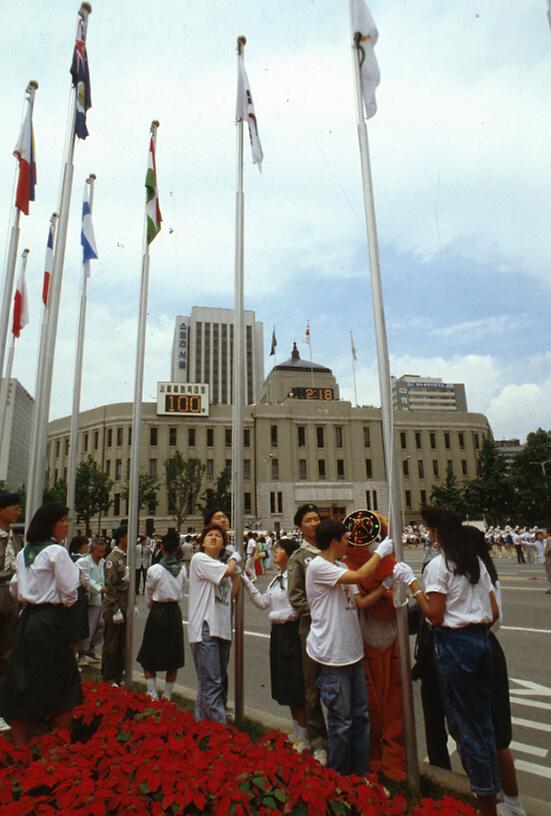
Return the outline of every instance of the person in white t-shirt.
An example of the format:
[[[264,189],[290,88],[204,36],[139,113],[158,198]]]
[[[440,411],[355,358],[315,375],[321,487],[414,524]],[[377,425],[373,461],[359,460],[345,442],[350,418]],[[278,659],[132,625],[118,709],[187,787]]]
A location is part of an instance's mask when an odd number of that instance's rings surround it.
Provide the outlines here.
[[[369,721],[366,682],[362,664],[364,653],[363,642],[356,608],[369,606],[377,602],[386,589],[382,584],[367,595],[361,595],[357,586],[376,570],[382,558],[392,553],[393,545],[391,539],[386,539],[377,548],[374,556],[358,570],[349,570],[339,559],[347,553],[348,533],[342,523],[329,518],[316,527],[316,543],[321,553],[310,561],[306,575],[306,594],[310,608],[311,624],[306,641],[306,650],[309,657],[319,665],[319,681],[320,696],[328,711],[328,766],[334,770],[347,774],[365,775],[369,769]]]
[[[226,724],[227,720],[224,703],[223,676],[227,666],[232,636],[231,617],[231,600],[239,592],[240,581],[238,566],[241,557],[238,552],[231,553],[226,564],[219,560],[226,542],[226,532],[215,523],[204,527],[199,539],[202,550],[194,555],[190,563],[189,592],[189,639],[198,679],[198,689],[195,708],[195,720],[207,719]]]

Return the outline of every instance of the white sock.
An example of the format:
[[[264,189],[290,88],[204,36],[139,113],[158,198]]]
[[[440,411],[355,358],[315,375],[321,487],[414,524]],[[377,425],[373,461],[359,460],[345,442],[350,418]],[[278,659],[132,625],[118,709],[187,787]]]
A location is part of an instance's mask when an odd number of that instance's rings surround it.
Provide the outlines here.
[[[504,802],[517,816],[526,816],[526,814],[521,801],[520,795],[514,796],[510,796],[503,792],[503,796]]]
[[[298,738],[307,744],[308,742],[307,730],[306,727],[305,727],[298,725]]]
[[[300,727],[298,723],[295,719],[292,720],[293,724],[292,741],[295,741],[299,739],[299,729]]]
[[[172,693],[174,685],[174,682],[166,682],[165,684],[165,688],[163,696],[166,699],[171,700]]]
[[[147,692],[152,699],[158,699],[158,695],[156,687],[156,678],[146,678]]]

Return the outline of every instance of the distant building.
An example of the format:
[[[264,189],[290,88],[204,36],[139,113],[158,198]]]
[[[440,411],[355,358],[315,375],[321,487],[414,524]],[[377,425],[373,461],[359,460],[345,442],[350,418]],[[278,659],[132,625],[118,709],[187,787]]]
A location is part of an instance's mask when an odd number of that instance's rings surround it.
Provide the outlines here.
[[[15,490],[27,481],[29,458],[29,440],[31,433],[32,416],[34,400],[17,379],[10,379],[9,385],[7,411],[4,429],[4,436],[2,448],[0,452],[0,480],[5,481],[9,488]]]
[[[393,406],[396,410],[407,411],[429,410],[452,411],[468,411],[464,384],[452,383],[444,383],[441,378],[422,377],[417,375],[404,375],[398,378],[392,377],[392,390]]]
[[[233,309],[202,307],[193,307],[190,316],[177,316],[172,350],[171,377],[173,382],[209,384],[210,400],[213,405],[231,405],[232,399],[233,344]],[[244,311],[245,327],[246,405],[258,402],[264,374],[263,323],[256,321],[254,311]]]
[[[507,468],[510,469],[515,459],[524,450],[525,445],[520,443],[520,439],[514,438],[513,439],[493,440],[497,450],[505,460],[507,465]]]

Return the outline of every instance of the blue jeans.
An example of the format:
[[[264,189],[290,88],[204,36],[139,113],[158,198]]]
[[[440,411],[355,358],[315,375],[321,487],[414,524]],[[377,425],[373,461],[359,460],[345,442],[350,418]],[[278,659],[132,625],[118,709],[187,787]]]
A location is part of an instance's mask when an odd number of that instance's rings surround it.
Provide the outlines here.
[[[434,628],[435,662],[441,687],[444,706],[449,732],[457,743],[463,766],[470,780],[472,791],[483,796],[490,796],[499,792],[501,787],[497,763],[497,754],[495,736],[492,720],[492,656],[487,630],[482,627],[467,627],[460,629]]]
[[[223,696],[223,677],[228,664],[231,642],[220,638],[210,636],[209,628],[207,622],[203,622],[201,635],[203,641],[196,643],[190,644],[198,679],[198,687],[195,708],[195,719],[198,721],[202,719],[212,720],[226,725],[227,721]]]
[[[319,664],[320,668],[318,682],[321,699],[328,710],[328,764],[330,768],[344,774],[365,775],[369,769],[369,720],[366,681],[361,660],[352,665],[337,667]]]

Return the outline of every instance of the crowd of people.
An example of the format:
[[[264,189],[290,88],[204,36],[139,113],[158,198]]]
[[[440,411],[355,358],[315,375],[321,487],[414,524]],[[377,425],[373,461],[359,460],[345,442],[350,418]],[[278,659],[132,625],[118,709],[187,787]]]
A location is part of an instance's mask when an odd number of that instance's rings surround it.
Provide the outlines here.
[[[409,599],[410,633],[418,633],[412,677],[420,680],[430,762],[450,769],[446,735],[453,735],[482,814],[523,814],[511,751],[511,719],[506,660],[495,633],[501,614],[501,591],[491,552],[517,546],[516,531],[490,529],[484,534],[441,507],[423,509],[424,527],[405,532],[407,544],[424,546],[423,576],[419,579],[407,563],[397,563],[383,522],[367,548],[356,547],[352,524],[321,518],[317,506],[308,503],[296,510],[294,535],[249,534],[244,544],[245,559],[228,541],[229,518],[218,508],[205,515],[205,527],[197,538],[171,531],[150,541],[142,536],[136,544],[135,593],[144,592],[148,615],[137,659],[143,669],[148,695],[158,698],[157,676],[165,673],[163,696],[170,700],[178,670],[186,660],[180,603],[188,591],[188,641],[197,677],[196,718],[227,723],[228,664],[232,638],[232,599],[245,590],[254,606],[268,613],[270,624],[270,674],[273,700],[290,709],[295,751],[310,750],[316,760],[342,773],[365,775],[371,767],[392,779],[405,778],[405,758],[396,647],[395,590],[400,585]],[[10,530],[19,515],[19,496],[0,493],[0,713],[16,744],[26,743],[37,719],[49,718],[54,727],[68,727],[73,707],[81,701],[79,663],[97,662],[105,682],[120,684],[124,675],[128,606],[127,527],[116,528],[111,541],[76,535],[66,548],[69,508],[49,503],[38,509],[22,543]],[[549,565],[551,531],[545,530],[540,553]],[[255,580],[266,570],[271,576],[264,593],[255,588]],[[530,531],[531,541],[540,542],[538,530]]]

